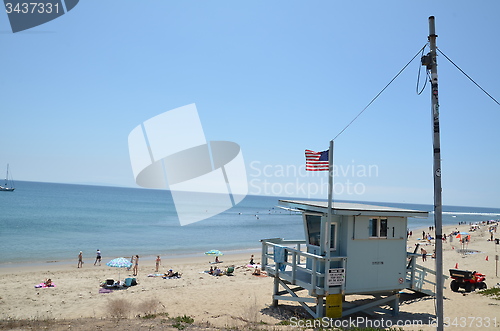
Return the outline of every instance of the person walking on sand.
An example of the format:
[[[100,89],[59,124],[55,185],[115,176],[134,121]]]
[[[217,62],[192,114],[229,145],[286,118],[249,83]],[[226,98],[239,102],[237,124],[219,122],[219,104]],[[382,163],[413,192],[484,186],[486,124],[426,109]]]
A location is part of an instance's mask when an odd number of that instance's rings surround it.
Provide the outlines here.
[[[94,263],[94,267],[98,261],[99,263],[99,267],[101,264],[101,253],[99,249],[97,249],[96,259]]]
[[[158,272],[159,271],[159,267],[161,263],[161,259],[160,256],[157,256],[156,261],[156,268],[155,272]]]
[[[139,257],[137,254],[135,257],[133,271],[133,276],[137,276],[138,272],[138,265]]]
[[[421,248],[422,260],[424,263],[426,260],[427,251],[425,249]]]
[[[79,268],[83,267],[83,254],[81,250],[78,256],[78,268]]]

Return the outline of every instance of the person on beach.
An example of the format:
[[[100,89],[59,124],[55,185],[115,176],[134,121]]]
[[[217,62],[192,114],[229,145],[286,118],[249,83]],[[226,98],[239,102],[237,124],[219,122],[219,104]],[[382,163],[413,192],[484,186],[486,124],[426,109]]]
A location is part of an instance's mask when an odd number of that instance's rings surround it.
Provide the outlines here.
[[[261,269],[256,266],[254,272],[253,271],[252,275],[260,276],[261,274]]]
[[[157,256],[155,264],[156,265],[156,269],[155,272],[158,272],[159,271],[159,267],[161,263],[161,259],[160,256]]]
[[[135,257],[133,271],[133,275],[136,276],[137,276],[138,272],[138,265],[139,257],[137,254]]]
[[[209,272],[208,270],[208,274],[213,275],[214,271],[213,267],[211,265]]]
[[[48,287],[52,287],[53,285],[51,280],[50,278],[46,280],[45,279],[44,284]]]
[[[99,249],[97,249],[96,259],[94,263],[94,267],[98,261],[99,263],[99,267],[101,264],[101,253]]]
[[[254,255],[251,255],[251,258],[249,263],[250,265],[254,265],[255,264],[254,259]]]
[[[78,268],[79,268],[83,267],[83,254],[81,250],[78,256]]]
[[[134,256],[132,256],[130,260],[130,265],[127,269],[127,271],[131,271],[130,270],[133,265],[134,261]]]
[[[165,274],[165,278],[180,278],[180,276],[183,275],[177,272],[174,272],[173,269],[168,269],[170,270],[166,273]]]
[[[216,256],[215,261],[215,263],[220,263],[219,258],[220,257]]]
[[[427,251],[425,249],[421,248],[422,260],[424,263],[426,260]]]

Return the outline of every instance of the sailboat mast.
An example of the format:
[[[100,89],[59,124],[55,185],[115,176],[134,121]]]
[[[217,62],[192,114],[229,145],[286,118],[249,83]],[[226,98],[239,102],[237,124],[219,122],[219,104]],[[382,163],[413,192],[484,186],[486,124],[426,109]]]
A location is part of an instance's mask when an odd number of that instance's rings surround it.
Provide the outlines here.
[[[429,16],[429,34],[428,38],[430,45],[430,51],[427,57],[427,68],[430,69],[431,77],[431,105],[433,121],[433,156],[434,190],[434,212],[436,267],[436,313],[437,331],[443,331],[443,280],[442,233],[442,199],[441,170],[440,132],[439,115],[438,88],[437,60],[436,55],[437,52],[434,16]]]
[[[8,182],[8,178],[9,164],[7,164],[7,170],[5,180],[5,186],[7,187]]]

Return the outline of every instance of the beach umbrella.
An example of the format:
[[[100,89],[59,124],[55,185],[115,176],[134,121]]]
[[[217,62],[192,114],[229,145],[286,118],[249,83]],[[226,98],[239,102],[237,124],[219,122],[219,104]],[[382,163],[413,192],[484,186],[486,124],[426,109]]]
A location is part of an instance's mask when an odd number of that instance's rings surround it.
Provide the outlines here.
[[[457,239],[466,238],[468,237],[470,240],[470,234],[467,232],[459,232],[456,237]]]
[[[217,250],[210,250],[206,252],[205,251],[205,255],[216,256],[221,256],[224,254],[221,251]]]
[[[128,259],[121,257],[120,258],[116,258],[105,264],[110,267],[120,268],[119,271],[119,280],[120,278],[120,269],[123,268],[129,268],[133,265],[132,264]]]
[[[465,256],[466,252],[465,247],[467,246],[468,248],[468,244],[470,240],[470,234],[466,232],[460,232],[456,237],[458,240],[459,238],[462,245],[462,251]]]

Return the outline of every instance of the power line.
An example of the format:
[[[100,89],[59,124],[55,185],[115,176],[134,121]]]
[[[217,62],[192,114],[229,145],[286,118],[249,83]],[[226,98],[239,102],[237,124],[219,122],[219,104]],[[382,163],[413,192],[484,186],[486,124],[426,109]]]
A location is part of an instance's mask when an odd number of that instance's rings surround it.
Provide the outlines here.
[[[409,65],[420,53],[427,45],[427,44],[420,49],[419,50],[407,64],[399,71],[383,89],[367,104],[364,109],[355,116],[353,120],[342,129],[333,139],[334,140],[342,134],[359,116],[377,99],[387,88]]]
[[[427,81],[430,81],[430,79],[427,69],[426,72],[426,78],[428,78],[424,80],[424,84],[421,90],[419,91],[418,89],[420,81],[421,71],[422,66],[419,66],[418,74],[417,76],[416,91],[417,95],[422,95],[420,94],[424,91],[427,84]],[[422,52],[421,57],[425,56],[424,55],[424,51],[425,45],[421,50]]]
[[[457,65],[447,56],[438,48],[437,50],[451,63],[461,72],[471,81],[488,96],[497,104],[500,105],[500,103],[492,96],[486,91],[477,83],[466,73]]]

